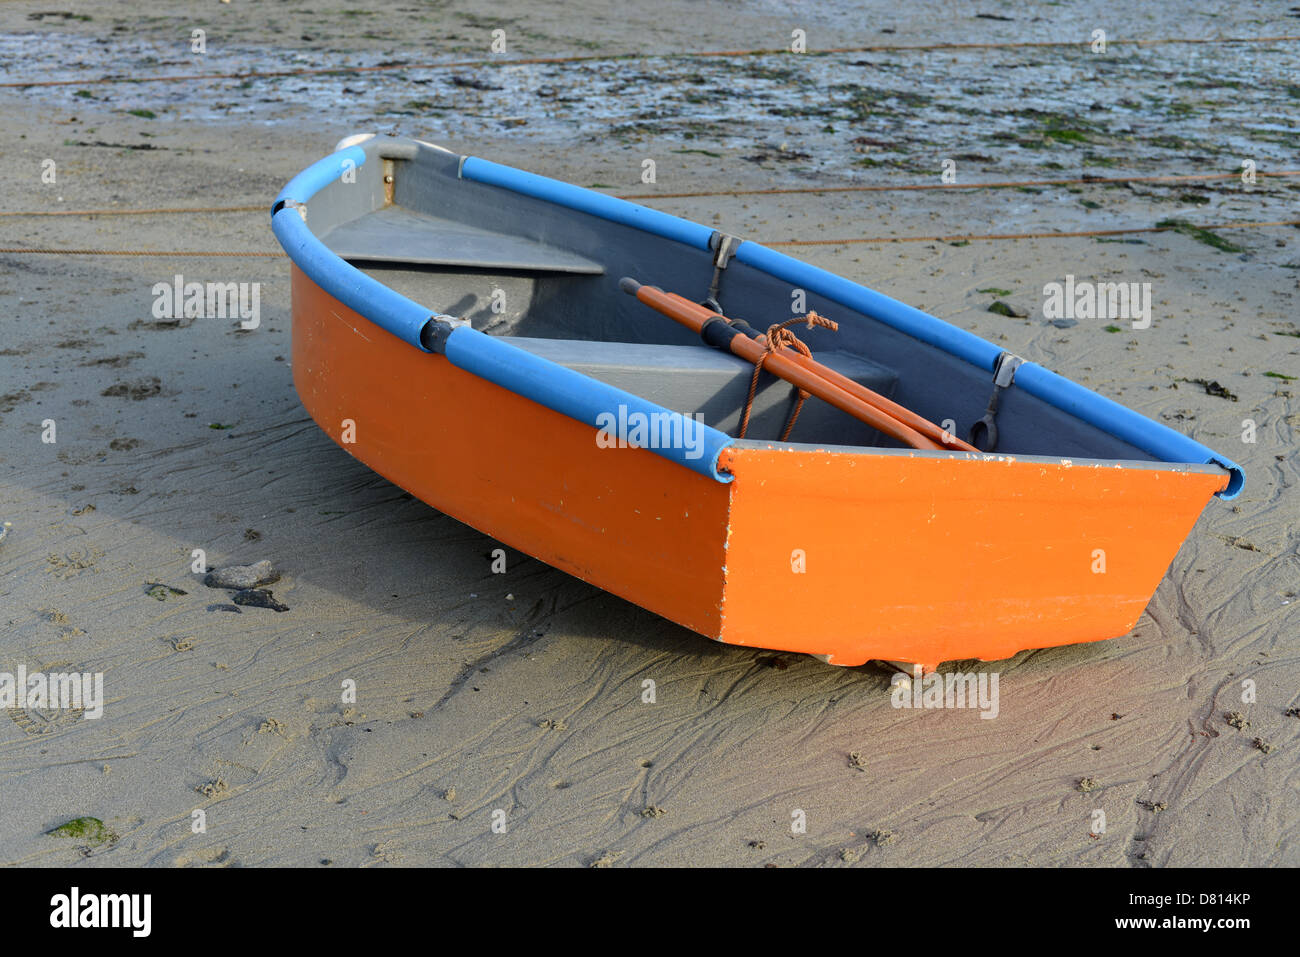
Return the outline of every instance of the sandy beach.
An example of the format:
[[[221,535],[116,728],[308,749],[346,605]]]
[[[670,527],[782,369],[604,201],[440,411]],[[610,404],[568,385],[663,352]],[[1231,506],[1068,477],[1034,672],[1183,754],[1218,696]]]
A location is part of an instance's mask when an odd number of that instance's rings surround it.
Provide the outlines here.
[[[0,670],[103,673],[103,715],[14,706],[0,716],[0,865],[124,866],[1294,866],[1300,863],[1300,456],[1300,229],[1274,225],[1202,231],[1195,224],[1276,223],[1300,218],[1300,177],[1267,174],[1300,169],[1300,41],[1154,45],[1158,38],[1300,35],[1300,19],[1278,7],[1111,3],[883,6],[866,15],[853,4],[673,2],[616,10],[599,3],[473,5],[186,3],[52,5],[22,1],[0,4],[0,81],[72,80],[0,91],[7,175],[0,184],[0,523]],[[1133,632],[1109,641],[944,666],[1000,675],[1000,712],[895,710],[885,666],[837,669],[809,657],[718,645],[515,551],[494,575],[493,542],[379,477],[320,432],[297,401],[290,368],[289,267],[269,228],[269,204],[285,182],[351,132],[396,132],[619,196],[766,243],[844,238],[848,243],[778,248],[975,332],[1234,458],[1249,478],[1239,499],[1210,502]],[[1152,326],[1045,317],[1044,288],[1065,278],[1152,283]],[[260,324],[156,317],[154,286],[185,280],[260,283]],[[939,190],[652,197],[670,193],[938,183],[947,158],[961,183],[1234,173],[1230,178]],[[209,568],[271,561],[281,578],[268,588],[287,611],[237,604],[193,570],[197,548]],[[1063,41],[1081,44],[682,59],[679,52],[786,49],[799,28],[810,50]],[[139,77],[393,65],[368,72],[140,83]],[[1165,222],[1177,229],[1044,239],[962,239],[974,235],[1143,229]],[[91,836],[49,833],[79,817],[103,822]],[[496,29],[508,43],[500,61],[485,64]],[[1098,27],[1113,43],[1104,55],[1085,46]],[[586,56],[570,64],[506,61]],[[1261,175],[1243,184],[1242,159]]]

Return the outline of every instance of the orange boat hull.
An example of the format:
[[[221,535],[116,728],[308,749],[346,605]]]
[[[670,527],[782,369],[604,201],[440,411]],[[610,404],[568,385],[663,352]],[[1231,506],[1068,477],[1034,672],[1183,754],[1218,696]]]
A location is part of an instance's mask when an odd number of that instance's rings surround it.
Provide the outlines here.
[[[494,538],[710,638],[728,643],[824,656],[834,664],[857,665],[876,658],[933,665],[951,659],[1003,659],[1023,650],[1111,638],[1130,631],[1208,499],[1229,484],[1226,473],[1175,466],[1074,463],[1031,457],[929,453],[876,449],[848,452],[742,443],[724,450],[718,466],[735,477],[720,483],[647,450],[601,448],[594,428],[453,366],[444,356],[416,350],[326,294],[295,266],[293,270],[293,373],[301,401],[321,428],[359,460],[418,498]]]

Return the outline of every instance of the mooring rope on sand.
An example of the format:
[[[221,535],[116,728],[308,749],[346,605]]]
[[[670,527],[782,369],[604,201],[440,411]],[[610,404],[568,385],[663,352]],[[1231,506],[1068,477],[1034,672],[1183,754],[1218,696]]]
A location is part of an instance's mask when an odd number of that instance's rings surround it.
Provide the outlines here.
[[[2,247],[0,254],[77,255],[89,255],[135,257],[159,256],[164,257],[281,257],[285,255],[282,251],[216,251],[194,250],[117,250],[86,248],[16,247]]]
[[[1210,224],[1180,223],[1171,225],[1076,231],[1060,231],[988,234],[963,234],[920,236],[882,236],[800,240],[754,240],[763,246],[830,246],[856,244],[877,244],[911,242],[961,242],[1104,237],[1137,234],[1171,232],[1187,229],[1210,231],[1253,228],[1300,227],[1300,219],[1278,221]],[[115,250],[82,248],[19,247],[1,247],[0,254],[47,254],[143,257],[151,256],[172,257],[280,257],[285,254],[281,251],[134,250]]]
[[[1122,185],[1126,183],[1169,183],[1236,179],[1242,174],[1235,172],[1204,174],[1169,174],[1123,177],[1102,177],[1086,176],[1079,178],[981,182],[957,184],[934,183],[910,184],[858,184],[854,185],[712,190],[649,194],[619,194],[615,198],[632,201],[646,201],[675,198],[704,198],[716,196],[778,195],[860,192],[969,190],[1068,185]],[[192,213],[212,214],[264,212],[270,208],[265,205],[238,205],[234,206],[126,208],[0,211],[0,217],[11,218],[33,217],[166,215]],[[1256,177],[1300,177],[1300,170],[1258,171]]]
[[[742,50],[689,51],[655,53],[589,54],[416,63],[384,63],[367,66],[339,66],[270,71],[228,72],[184,75],[174,74],[147,76],[105,76],[90,80],[80,79],[11,81],[0,83],[0,88],[49,87],[79,85],[83,87],[112,84],[222,80],[245,80],[333,74],[340,75],[407,70],[436,70],[656,59],[679,59],[736,58],[779,55],[800,56],[818,56],[857,53],[899,53],[997,49],[1090,47],[1090,40],[1065,41],[1023,41],[874,45],[833,48],[795,53],[785,47]],[[1236,44],[1274,43],[1300,40],[1300,34],[1262,37],[1158,38],[1146,40],[1117,38],[1107,40],[1108,46],[1126,46],[1147,47],[1169,45]]]
[[[0,217],[95,216],[116,216],[197,213],[268,212],[270,207],[264,203],[257,205],[212,207],[165,207],[143,208],[43,210],[13,211],[0,211]]]
[[[1116,177],[1083,176],[1079,178],[963,183],[885,184],[865,184],[817,187],[789,187],[713,190],[667,193],[621,195],[616,197],[624,200],[647,201],[659,199],[722,196],[803,194],[858,192],[973,190],[1068,185],[1122,185],[1128,183],[1186,182],[1236,179],[1242,176],[1240,172],[1205,174],[1182,174]],[[1269,171],[1256,171],[1256,177],[1291,177],[1300,175],[1300,170]]]
[[[872,243],[913,242],[968,242],[980,240],[1011,240],[1103,237],[1130,234],[1167,232],[1190,228],[1199,230],[1212,231],[1231,229],[1300,226],[1300,220],[1212,224],[1205,225],[1188,223],[1161,226],[1079,231],[1056,231],[1035,233],[975,234],[935,236],[879,237],[856,237],[829,239],[769,241],[761,244],[768,246],[827,246]]]

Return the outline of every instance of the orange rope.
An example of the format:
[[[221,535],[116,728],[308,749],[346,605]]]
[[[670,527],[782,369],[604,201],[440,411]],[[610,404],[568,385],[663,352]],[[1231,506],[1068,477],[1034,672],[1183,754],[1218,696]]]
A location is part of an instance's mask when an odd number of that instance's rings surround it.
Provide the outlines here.
[[[0,249],[0,254],[94,255],[134,257],[160,256],[164,257],[179,256],[214,257],[284,257],[284,252],[258,251],[213,251],[191,250],[116,250],[77,248],[53,248],[5,247]]]
[[[825,246],[917,242],[956,242],[1041,239],[1083,238],[1166,232],[1179,230],[1179,226],[1155,226],[1100,230],[999,234],[965,234],[929,236],[883,237],[852,237],[833,239],[795,240],[769,240],[761,243],[767,246]],[[83,255],[136,256],[282,257],[284,252],[270,251],[137,250],[114,250],[75,248],[50,248],[2,247],[0,254],[48,254]],[[1282,221],[1209,224],[1189,224],[1196,228],[1211,231],[1234,229],[1300,226],[1300,219]]]
[[[1100,230],[999,234],[964,234],[928,236],[884,237],[852,237],[833,239],[795,240],[769,240],[761,243],[767,246],[824,246],[918,242],[956,242],[1041,239],[1085,238],[1178,231],[1179,226],[1156,226]],[[282,257],[285,253],[274,251],[130,250],[113,250],[78,248],[52,248],[0,247],[0,254],[39,254],[136,256]],[[1300,219],[1282,221],[1210,224],[1189,224],[1196,228],[1211,231],[1234,229],[1300,226]]]
[[[260,212],[269,212],[270,208],[269,204],[220,207],[171,207],[112,209],[71,209],[28,211],[0,211],[0,217],[104,216],[119,216],[197,213]]]
[[[838,323],[821,316],[813,310],[804,317],[798,317],[768,326],[764,341],[766,352],[756,357],[748,395],[743,411],[737,438],[745,438],[757,390],[759,378],[767,355],[777,353],[784,347],[789,347],[808,359],[812,358],[811,349],[789,330],[789,326],[802,323],[809,329],[819,326],[834,331],[838,331]],[[795,386],[796,400],[780,438],[782,442],[787,440],[798,418],[804,403],[812,394]]]
[[[1108,178],[1087,176],[1083,178],[984,182],[964,184],[862,184],[858,185],[700,191],[652,194],[624,194],[615,198],[634,201],[720,196],[808,194],[854,192],[1000,189],[1035,186],[1078,185],[1120,185],[1132,182],[1180,182],[1236,179],[1240,173],[1217,173],[1213,174],[1169,174]],[[205,214],[263,212],[270,208],[265,205],[238,205],[234,206],[43,210],[0,211],[0,217],[115,216],[181,214]],[[1300,176],[1300,170],[1257,172],[1257,177],[1287,177]],[[1062,234],[1034,234],[1030,239]],[[1209,226],[1201,228],[1229,228]]]
[[[835,239],[769,241],[762,244],[769,246],[801,246],[842,245],[866,243],[919,242],[966,242],[978,240],[1011,240],[1091,237],[1172,231],[1176,231],[1179,226],[1156,226],[1101,230],[1075,231],[1059,231],[1035,233],[993,234],[975,234],[940,236],[876,237],[855,237]],[[1189,224],[1195,228],[1211,231],[1244,228],[1258,228],[1288,226],[1300,226],[1300,219],[1285,221],[1235,223],[1227,224]]]
[[[999,189],[1039,186],[1074,185],[1121,185],[1126,183],[1202,181],[1239,178],[1240,172],[1228,173],[1108,177],[1085,176],[1080,178],[982,182],[962,184],[931,183],[919,184],[869,184],[838,186],[719,190],[648,194],[626,194],[615,197],[626,200],[644,201],[662,199],[722,196],[803,194],[857,192]],[[1271,172],[1256,172],[1258,177],[1287,177],[1300,175],[1300,169]]]

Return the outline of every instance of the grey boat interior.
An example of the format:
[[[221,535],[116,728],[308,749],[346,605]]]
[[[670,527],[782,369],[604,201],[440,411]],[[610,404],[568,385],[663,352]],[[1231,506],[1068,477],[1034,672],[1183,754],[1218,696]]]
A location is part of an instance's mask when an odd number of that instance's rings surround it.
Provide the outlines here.
[[[344,189],[324,188],[308,204],[308,225],[329,250],[392,289],[434,311],[467,319],[475,329],[681,413],[699,413],[706,424],[735,436],[754,366],[704,344],[697,335],[620,291],[619,280],[625,275],[699,302],[708,297],[715,273],[714,253],[536,198],[458,176],[461,157],[440,148],[395,139],[382,164],[368,162],[355,170],[357,182]],[[953,422],[962,439],[984,414],[993,388],[991,373],[870,317],[810,292],[805,305],[839,324],[838,331],[795,327],[818,361],[936,423]],[[1014,387],[1001,394],[997,453],[1154,462],[1151,454]],[[726,316],[742,318],[759,330],[791,317],[792,286],[733,258],[718,275],[717,299]],[[901,443],[814,398],[806,402],[789,441],[801,444],[898,448]],[[747,438],[776,440],[794,401],[791,385],[763,373]]]

